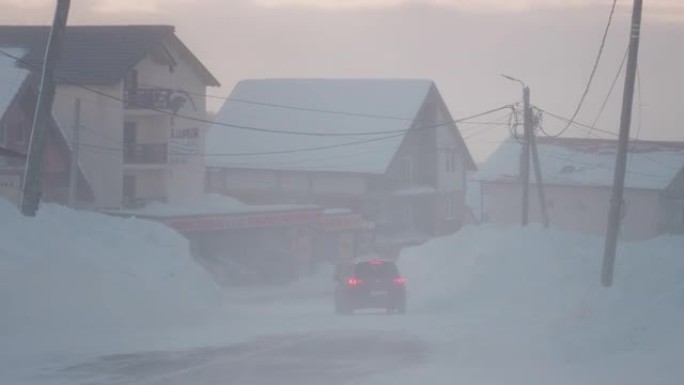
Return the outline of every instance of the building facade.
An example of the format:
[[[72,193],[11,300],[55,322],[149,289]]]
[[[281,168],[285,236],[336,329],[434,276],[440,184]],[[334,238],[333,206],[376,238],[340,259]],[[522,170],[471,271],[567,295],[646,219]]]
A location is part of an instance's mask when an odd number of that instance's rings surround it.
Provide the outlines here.
[[[240,82],[233,91],[210,130],[207,151],[207,191],[232,196],[253,204],[278,203],[309,203],[332,209],[343,208],[361,214],[366,222],[375,229],[376,243],[402,246],[456,231],[462,225],[465,215],[465,171],[476,167],[434,83],[420,80],[336,80],[283,79],[279,80],[251,80]],[[231,125],[268,130],[231,129]]]
[[[542,138],[539,142],[539,151],[546,198],[546,206],[550,219],[551,226],[583,234],[604,235],[607,227],[607,218],[612,190],[613,170],[617,148],[617,141],[592,139],[550,139]],[[639,141],[630,144],[624,194],[624,218],[621,225],[621,238],[628,240],[643,240],[662,234],[684,234],[684,143]],[[502,145],[480,168],[474,179],[480,182],[482,190],[484,221],[502,225],[519,225],[521,220],[521,208],[522,190],[519,178],[520,143],[511,141]],[[541,223],[541,209],[533,176],[530,190],[529,221]]]
[[[95,195],[93,202],[80,202],[82,207],[98,209],[112,209],[124,207],[141,207],[153,201],[182,203],[198,199],[203,194],[204,162],[200,155],[204,146],[206,111],[205,93],[208,86],[219,86],[218,82],[175,34],[173,26],[83,26],[67,27],[62,53],[55,75],[57,85],[52,114],[67,138],[73,138],[74,130],[79,120],[79,161]],[[32,72],[39,72],[50,27],[39,26],[0,26],[0,46],[11,44],[28,50],[22,67]],[[77,99],[81,102],[80,114],[76,117],[75,108]]]
[[[29,71],[20,67],[17,61],[22,59],[26,53],[25,49],[8,47],[4,47],[0,59],[0,81],[2,85],[0,92],[0,196],[18,205],[21,200],[28,149],[38,97],[38,79]],[[64,132],[53,117],[49,116],[47,120],[43,158],[44,164],[42,171],[42,199],[49,202],[67,203],[70,177],[71,149]],[[78,167],[76,177],[79,181],[76,195],[82,202],[92,202],[93,197],[89,182],[85,179],[82,168]]]

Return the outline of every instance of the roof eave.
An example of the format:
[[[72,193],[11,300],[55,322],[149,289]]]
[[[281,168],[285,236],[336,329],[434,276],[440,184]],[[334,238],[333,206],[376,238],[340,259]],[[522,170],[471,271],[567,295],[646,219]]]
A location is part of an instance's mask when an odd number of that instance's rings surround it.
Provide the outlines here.
[[[170,37],[175,44],[185,53],[190,60],[196,66],[199,71],[202,78],[207,86],[218,87],[222,86],[217,79],[209,70],[192,52],[173,32]]]

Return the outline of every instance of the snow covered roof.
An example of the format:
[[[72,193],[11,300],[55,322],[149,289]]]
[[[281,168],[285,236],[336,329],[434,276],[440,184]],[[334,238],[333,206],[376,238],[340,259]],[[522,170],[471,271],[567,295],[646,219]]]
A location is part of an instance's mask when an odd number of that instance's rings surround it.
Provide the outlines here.
[[[13,101],[30,73],[28,70],[17,67],[15,59],[1,53],[0,54],[0,119],[2,118]],[[23,57],[27,51],[19,48],[4,48],[2,49],[12,56]]]
[[[281,204],[273,205],[250,205],[242,202],[232,197],[214,194],[208,194],[201,201],[193,204],[179,205],[175,205],[159,202],[155,202],[139,209],[110,210],[105,213],[128,216],[164,218],[212,215],[249,214],[259,213],[288,211],[309,210],[319,210],[320,206],[310,205]]]
[[[282,131],[352,134],[349,136],[307,136],[254,131],[214,124],[209,130],[206,146],[207,158],[207,166],[312,171],[336,171],[381,174],[385,172],[406,135],[397,132],[411,127],[433,84],[430,80],[352,79],[271,79],[267,80],[246,80],[238,83],[216,118],[217,122]],[[264,155],[225,156],[216,154],[245,154],[259,153]],[[374,135],[354,135],[368,132],[390,132]],[[319,150],[300,152],[296,150],[321,147]]]
[[[617,140],[558,138],[554,139],[540,138],[538,142],[538,149],[544,183],[559,185],[612,186],[617,149]],[[660,190],[667,188],[684,166],[684,142],[663,142],[637,141],[631,143],[625,185],[628,188]],[[521,149],[521,144],[511,139],[500,146],[480,167],[472,179],[487,182],[513,182],[518,181]],[[534,181],[534,172],[531,172],[531,181]]]
[[[62,84],[112,85],[119,83],[134,66],[147,54],[166,43],[175,44],[180,49],[183,56],[191,62],[206,85],[219,86],[219,82],[182,42],[175,35],[175,27],[168,25],[85,25],[73,26],[69,25],[65,29],[60,58],[55,67],[55,82]],[[0,30],[0,46],[24,47],[28,50],[24,59],[29,67],[42,68],[51,27],[43,25],[1,25]]]

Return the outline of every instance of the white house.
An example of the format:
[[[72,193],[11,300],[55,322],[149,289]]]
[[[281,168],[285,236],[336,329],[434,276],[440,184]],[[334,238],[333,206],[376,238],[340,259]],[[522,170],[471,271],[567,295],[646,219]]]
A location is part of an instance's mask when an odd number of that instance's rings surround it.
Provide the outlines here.
[[[455,231],[462,223],[465,210],[465,173],[476,166],[435,84],[428,80],[362,79],[265,79],[241,81],[232,92],[210,129],[207,142],[207,191],[236,197],[249,203],[311,203],[330,208],[345,208],[364,215],[365,220],[376,226],[378,241],[405,244],[410,241],[421,242],[436,235]]]
[[[605,235],[617,148],[617,140],[560,138],[540,138],[538,147],[546,198],[546,204],[552,226],[582,233]],[[637,141],[630,143],[624,192],[625,212],[620,235],[625,239],[644,239],[667,233],[684,233],[684,142],[673,142]],[[519,225],[521,218],[521,187],[519,179],[521,144],[511,139],[500,146],[480,168],[473,178],[481,183],[483,203],[484,221],[505,225]],[[536,191],[534,173],[531,173],[530,204],[530,222],[541,222],[540,207]]]
[[[53,109],[55,119],[65,132],[67,138],[72,138],[75,121],[75,105],[78,98],[81,102],[79,145],[80,163],[93,190],[95,199],[91,208],[140,207],[152,201],[182,203],[198,199],[202,193],[204,170],[202,153],[206,126],[194,118],[206,119],[205,95],[207,86],[219,86],[218,82],[175,34],[172,26],[154,25],[67,26],[60,59],[55,72],[57,86]],[[40,73],[49,31],[49,26],[0,26],[0,47],[19,47],[28,51],[21,65],[35,73]]]

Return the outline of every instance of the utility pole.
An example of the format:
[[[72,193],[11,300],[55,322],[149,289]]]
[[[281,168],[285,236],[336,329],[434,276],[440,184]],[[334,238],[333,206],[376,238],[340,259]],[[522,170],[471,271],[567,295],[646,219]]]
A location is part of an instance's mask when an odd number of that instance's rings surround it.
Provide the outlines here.
[[[523,81],[507,75],[501,74],[504,78],[517,82],[523,86],[523,109],[524,127],[523,150],[520,168],[520,176],[522,187],[522,211],[521,215],[522,219],[522,226],[527,226],[529,219],[529,199],[530,177],[530,155],[532,155],[535,168],[535,177],[544,227],[548,227],[549,221],[544,190],[540,163],[536,144],[536,140],[534,132],[532,113],[530,105],[530,89]]]
[[[80,123],[81,99],[77,98],[75,101],[74,122],[72,137],[71,156],[69,180],[69,185],[68,204],[70,208],[75,208],[77,200],[78,182],[78,162],[79,154],[80,132]]]
[[[543,223],[545,227],[549,227],[549,218],[546,203],[545,193],[542,175],[537,146],[536,137],[534,133],[534,127],[531,129],[532,133],[529,138],[532,158],[535,170],[535,179],[542,217]],[[529,108],[525,112],[530,116],[525,118],[527,121],[532,121],[531,112]],[[529,90],[528,92],[528,98],[529,96]]]
[[[530,88],[523,84],[524,126],[524,144],[522,158],[521,172],[522,194],[522,226],[527,226],[529,217],[529,206],[530,164],[530,148],[532,133],[531,116],[529,103],[530,97]]]
[[[520,162],[520,176],[522,187],[522,202],[521,206],[522,210],[521,217],[521,225],[525,227],[528,223],[529,207],[529,184],[530,176],[529,172],[530,156],[530,139],[532,132],[530,105],[530,90],[524,82],[516,78],[503,74],[500,75],[509,80],[514,81],[522,85],[523,89],[524,121],[524,128],[523,149],[522,158]]]
[[[636,75],[641,23],[641,19],[643,0],[634,0],[630,38],[629,53],[626,71],[618,146],[612,194],[610,204],[602,270],[602,285],[609,288],[612,284],[614,267],[620,223],[624,206],[623,201],[623,192],[626,170],[628,143]]]
[[[44,143],[48,125],[50,120],[55,91],[54,76],[54,70],[61,51],[70,4],[70,0],[58,0],[53,22],[49,38],[43,67],[41,85],[35,112],[24,178],[21,211],[24,216],[35,216],[38,208],[42,193],[42,178]]]

